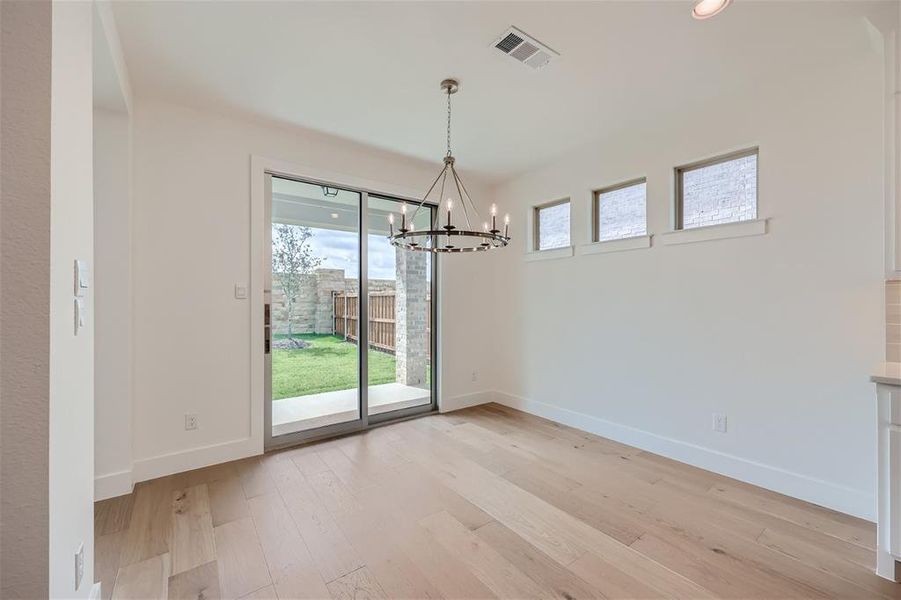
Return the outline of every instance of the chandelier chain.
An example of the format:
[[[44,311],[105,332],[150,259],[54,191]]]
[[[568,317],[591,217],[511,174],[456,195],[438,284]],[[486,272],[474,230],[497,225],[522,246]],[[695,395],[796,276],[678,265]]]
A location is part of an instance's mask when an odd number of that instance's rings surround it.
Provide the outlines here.
[[[451,149],[451,93],[448,89],[447,98],[447,156],[452,156]]]

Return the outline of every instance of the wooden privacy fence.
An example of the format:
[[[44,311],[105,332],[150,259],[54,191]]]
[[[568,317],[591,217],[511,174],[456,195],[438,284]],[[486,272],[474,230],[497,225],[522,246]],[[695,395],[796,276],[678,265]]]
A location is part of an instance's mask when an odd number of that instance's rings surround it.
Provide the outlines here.
[[[396,349],[396,332],[395,291],[375,292],[369,294],[369,346],[393,354]],[[334,296],[334,328],[335,334],[351,341],[357,341],[359,306],[359,297],[357,293],[345,293],[337,292]],[[430,335],[431,323],[431,300],[426,298],[426,334]]]

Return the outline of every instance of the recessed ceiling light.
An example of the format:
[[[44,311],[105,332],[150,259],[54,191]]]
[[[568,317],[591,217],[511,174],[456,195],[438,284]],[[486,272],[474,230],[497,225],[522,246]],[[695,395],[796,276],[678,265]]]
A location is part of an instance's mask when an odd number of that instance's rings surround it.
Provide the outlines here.
[[[709,18],[714,16],[721,12],[730,4],[731,0],[698,0],[695,4],[692,10],[692,16],[696,19],[701,20]]]
[[[337,213],[331,213],[331,218],[336,219],[340,218],[339,217],[339,214]]]

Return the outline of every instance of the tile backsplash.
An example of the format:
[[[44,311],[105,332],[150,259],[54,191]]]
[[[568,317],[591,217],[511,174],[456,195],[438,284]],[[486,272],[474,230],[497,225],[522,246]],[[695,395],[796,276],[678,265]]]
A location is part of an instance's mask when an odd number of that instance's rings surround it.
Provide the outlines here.
[[[885,290],[886,296],[885,300],[886,346],[886,361],[891,362],[901,362],[901,280],[890,280],[886,281]]]

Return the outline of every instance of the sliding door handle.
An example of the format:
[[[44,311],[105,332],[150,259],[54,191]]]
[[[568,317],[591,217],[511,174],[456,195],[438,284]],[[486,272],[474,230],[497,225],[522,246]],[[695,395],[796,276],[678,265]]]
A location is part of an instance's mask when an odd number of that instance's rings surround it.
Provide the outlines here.
[[[264,354],[270,354],[271,348],[271,337],[270,316],[271,312],[269,303],[264,303]]]

